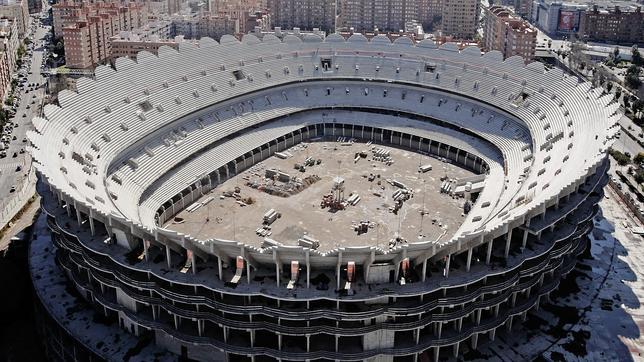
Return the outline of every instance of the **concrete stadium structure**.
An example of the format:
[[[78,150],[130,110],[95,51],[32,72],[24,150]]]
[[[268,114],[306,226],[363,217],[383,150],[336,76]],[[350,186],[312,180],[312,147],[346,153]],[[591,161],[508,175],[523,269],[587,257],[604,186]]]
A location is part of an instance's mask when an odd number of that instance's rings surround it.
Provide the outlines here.
[[[158,57],[143,51],[136,60],[118,59],[115,68],[97,67],[95,80],[80,78],[77,93],[61,91],[58,105],[45,106],[45,117],[34,120],[36,130],[28,135],[59,266],[78,291],[100,313],[134,335],[152,335],[156,345],[188,358],[210,360],[416,360],[425,354],[434,358],[461,353],[495,337],[498,328],[512,328],[553,291],[584,249],[607,177],[607,151],[617,130],[618,104],[600,90],[539,63],[526,64],[516,56],[503,61],[499,51],[483,54],[475,46],[459,51],[453,43],[438,47],[426,40],[414,45],[404,37],[392,43],[381,35],[369,40],[358,34],[346,40],[334,34],[325,39],[287,37],[282,41],[267,34],[262,41],[246,35],[241,42],[224,35],[220,43],[203,38],[198,45],[182,43],[178,51],[161,47]],[[310,138],[347,136],[434,154],[486,176],[485,186],[461,226],[449,240],[412,242],[385,250],[371,245],[321,251],[295,246],[252,247],[242,240],[198,239],[159,227],[210,189],[275,153]]]

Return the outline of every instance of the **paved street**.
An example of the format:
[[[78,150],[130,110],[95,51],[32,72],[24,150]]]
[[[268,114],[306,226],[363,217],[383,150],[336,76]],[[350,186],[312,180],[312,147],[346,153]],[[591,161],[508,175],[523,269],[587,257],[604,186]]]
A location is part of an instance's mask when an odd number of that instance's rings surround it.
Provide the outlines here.
[[[28,146],[24,141],[27,130],[33,129],[32,118],[38,115],[45,92],[44,85],[47,79],[40,75],[40,68],[43,61],[44,51],[41,43],[49,28],[40,28],[38,19],[31,19],[36,34],[30,37],[34,43],[34,49],[31,58],[31,64],[28,68],[27,80],[23,88],[17,88],[16,96],[20,92],[20,100],[15,117],[10,120],[18,124],[10,136],[12,140],[6,152],[7,157],[0,159],[0,209],[10,201],[13,196],[11,189],[14,184],[19,190],[30,162],[27,152],[19,153]],[[32,91],[28,91],[30,83],[38,83],[42,86]],[[24,64],[29,64],[29,56],[24,56]],[[18,166],[22,169],[20,173],[16,171]]]

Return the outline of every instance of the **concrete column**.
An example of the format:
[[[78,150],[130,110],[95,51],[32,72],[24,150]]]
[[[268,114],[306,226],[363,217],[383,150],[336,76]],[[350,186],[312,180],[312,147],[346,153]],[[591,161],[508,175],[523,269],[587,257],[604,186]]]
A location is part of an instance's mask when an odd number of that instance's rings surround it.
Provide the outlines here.
[[[415,343],[417,344],[419,343],[420,333],[420,328],[416,328],[418,329],[414,330],[415,339]]]
[[[254,348],[255,340],[255,330],[250,330],[250,335],[251,347]]]
[[[153,320],[156,321],[157,319],[157,307],[153,305],[152,308]]]
[[[506,327],[508,332],[511,331],[512,327],[513,319],[514,316],[510,316],[506,323]]]
[[[93,216],[93,212],[91,208],[90,210],[90,215],[89,220],[91,235],[94,236],[95,236],[95,228]]]
[[[171,251],[169,246],[167,245],[165,245],[166,251],[166,255],[167,267],[170,268],[171,268]]]
[[[78,208],[75,208],[76,212],[76,217],[78,226],[81,227],[82,225],[82,219],[81,214]]]
[[[456,358],[458,356],[459,350],[460,342],[458,342],[454,344],[454,357]]]
[[[536,303],[535,304],[535,311],[538,311],[540,306],[540,301],[541,297],[540,295],[537,299]]]
[[[470,271],[472,256],[473,252],[473,248],[470,248],[468,251],[467,258],[466,271],[468,272]]]
[[[337,264],[336,271],[336,283],[337,281],[336,289],[340,290],[340,275],[342,259],[342,251],[339,251]]]
[[[423,262],[422,269],[422,281],[425,282],[426,278],[427,263],[427,259],[426,258]]]
[[[442,322],[438,322],[437,333],[439,339],[441,338],[442,332]]]
[[[506,235],[506,241],[504,257],[507,259],[509,255],[510,246],[511,242],[512,233],[513,229],[510,229],[508,233]]]
[[[195,274],[196,274],[197,270],[196,264],[196,260],[195,253],[193,252],[191,253],[191,257],[192,273]]]
[[[471,336],[471,345],[473,350],[476,350],[477,346],[478,338],[478,333],[477,335],[476,333]]]
[[[310,256],[309,249],[306,249],[305,255],[306,261],[306,278],[307,288],[310,288]]]
[[[489,337],[491,341],[494,341],[495,340],[495,336],[496,328],[495,328],[489,331]]]
[[[227,343],[228,339],[228,327],[224,326],[223,328],[223,332],[224,342]],[[280,340],[279,339],[281,345],[281,338]]]
[[[198,334],[200,337],[203,336],[203,320],[197,320],[198,328]]]
[[[223,278],[223,270],[222,261],[220,257],[217,257],[218,263],[218,271],[219,279],[222,280]]]
[[[280,283],[280,268],[279,261],[277,260],[275,260],[276,274],[276,285],[279,289]]]
[[[495,307],[495,312],[494,310],[495,316],[496,317],[498,317],[500,308],[500,306],[498,303]]]
[[[339,349],[338,350],[339,344],[339,337],[337,334],[335,337],[335,352],[337,353]]]
[[[463,321],[463,317],[461,317],[460,319],[459,317],[458,324],[458,332],[460,333],[462,330]]]
[[[489,265],[491,260],[492,249],[493,243],[493,239],[488,242],[487,250],[486,263],[488,265]]]
[[[450,253],[447,257],[445,268],[445,277],[446,279],[449,275],[449,271],[451,259],[451,255]]]
[[[309,352],[310,352],[310,336],[308,333],[306,336],[306,351]]]
[[[528,232],[527,230],[524,230],[523,233],[522,247],[524,250],[527,244]]]
[[[516,293],[515,291],[512,295],[511,306],[514,307],[515,307],[516,297]]]
[[[247,259],[246,262],[246,269],[247,279],[247,283],[250,284],[251,278],[251,268],[250,264]]]
[[[174,322],[175,328],[175,329],[179,329],[180,322],[180,318],[176,315],[173,315]]]
[[[143,241],[144,253],[145,261],[147,262],[149,259],[149,241],[148,241],[144,239]]]
[[[440,351],[440,347],[438,346],[437,345],[434,349],[434,362],[438,362],[439,360]]]

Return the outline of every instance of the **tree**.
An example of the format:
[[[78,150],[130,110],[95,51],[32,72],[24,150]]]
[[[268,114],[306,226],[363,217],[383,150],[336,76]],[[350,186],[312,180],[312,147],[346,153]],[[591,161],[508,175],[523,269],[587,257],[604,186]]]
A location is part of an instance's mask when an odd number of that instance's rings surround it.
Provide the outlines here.
[[[612,92],[611,91],[613,87],[613,83],[611,82],[607,82],[606,84],[606,88],[608,92]]]
[[[636,65],[633,64],[627,69],[625,77],[625,85],[632,89],[638,89],[642,82],[639,78],[640,68]]]
[[[642,56],[639,51],[638,47],[635,43],[632,48],[632,63],[639,66],[644,65],[644,60]]]
[[[639,152],[634,158],[633,160],[636,165],[638,165],[644,162],[644,152]]]
[[[617,161],[618,165],[623,166],[629,164],[631,160],[630,157],[619,151],[611,148],[608,153]]]

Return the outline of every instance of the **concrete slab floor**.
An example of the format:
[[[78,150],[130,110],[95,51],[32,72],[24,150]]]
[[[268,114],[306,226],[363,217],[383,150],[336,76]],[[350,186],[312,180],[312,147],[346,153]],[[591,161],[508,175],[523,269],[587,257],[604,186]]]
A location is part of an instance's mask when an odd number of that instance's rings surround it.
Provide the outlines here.
[[[453,164],[407,150],[378,145],[368,145],[357,142],[350,146],[344,146],[337,142],[313,142],[294,146],[287,151],[293,156],[286,159],[273,156],[228,180],[201,198],[198,203],[209,197],[214,197],[213,201],[193,212],[183,211],[176,216],[184,219],[183,223],[177,224],[170,221],[164,227],[188,234],[199,239],[217,238],[241,241],[251,245],[260,246],[264,238],[254,232],[261,226],[264,213],[273,208],[282,215],[272,225],[270,238],[287,245],[297,245],[297,239],[307,234],[321,242],[320,250],[330,250],[336,247],[376,245],[385,248],[398,231],[407,241],[449,239],[463,221],[463,198],[456,198],[440,193],[441,177],[460,178],[472,176],[472,172]],[[272,195],[245,185],[249,181],[266,185],[272,182],[265,179],[265,170],[277,168],[293,177],[304,178],[315,174],[321,179],[299,193],[286,197]],[[331,192],[333,180],[337,175],[345,179],[345,199],[355,192],[362,198],[357,205],[335,212],[320,208],[322,196]],[[398,187],[388,184],[385,179],[396,179],[414,191],[413,198],[406,201],[397,216],[388,210],[394,203],[392,196]],[[233,191],[236,187],[241,188],[241,198],[253,198],[254,204],[242,207],[232,198],[219,199],[223,191]],[[391,165],[372,160],[371,146],[389,150],[394,161]],[[305,173],[294,169],[294,164],[303,164],[308,156],[323,160],[320,165],[307,167]],[[369,220],[374,226],[360,236],[353,230],[352,223]],[[431,164],[434,169],[425,173],[418,173],[419,164]],[[368,157],[354,162],[355,153],[367,150]],[[428,213],[424,215],[421,228],[421,211],[424,205]],[[377,175],[373,182],[367,179],[370,174]]]

